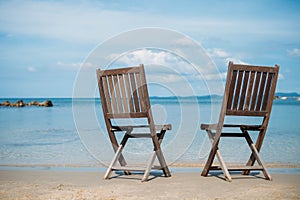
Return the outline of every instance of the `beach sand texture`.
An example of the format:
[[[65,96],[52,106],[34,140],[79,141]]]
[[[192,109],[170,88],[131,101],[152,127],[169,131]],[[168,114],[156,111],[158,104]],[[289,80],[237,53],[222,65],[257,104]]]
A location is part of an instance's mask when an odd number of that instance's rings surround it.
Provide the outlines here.
[[[11,199],[17,199],[21,200],[26,199],[76,199],[80,200],[97,199],[107,199],[111,200],[116,199],[183,199],[279,199],[300,199],[300,175],[288,174],[272,174],[273,181],[268,181],[263,178],[262,174],[257,174],[253,176],[244,176],[237,174],[233,174],[233,181],[230,183],[223,180],[222,175],[218,176],[202,177],[200,173],[190,172],[183,172],[173,173],[172,177],[168,178],[157,176],[150,176],[150,181],[144,183],[140,182],[141,175],[137,174],[129,176],[121,176],[114,174],[110,180],[103,180],[104,172],[85,172],[63,171],[31,170],[0,170],[0,199],[10,200]]]

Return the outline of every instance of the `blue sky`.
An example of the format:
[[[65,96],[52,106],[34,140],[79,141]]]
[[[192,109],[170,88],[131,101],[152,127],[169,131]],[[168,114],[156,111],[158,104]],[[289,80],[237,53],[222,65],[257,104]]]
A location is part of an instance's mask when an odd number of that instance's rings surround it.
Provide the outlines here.
[[[300,83],[299,79],[300,69],[300,1],[292,0],[273,1],[269,0],[263,1],[259,0],[243,1],[232,0],[220,1],[175,1],[168,0],[162,1],[56,1],[0,1],[0,97],[72,97],[73,85],[81,65],[93,49],[108,39],[123,32],[145,27],[158,27],[177,31],[186,35],[201,44],[222,73],[226,73],[226,68],[230,59],[235,62],[271,66],[280,64],[280,75],[277,90],[279,92],[300,92]],[[161,55],[163,60],[169,55],[143,49],[134,54],[148,59]],[[198,95],[206,94],[199,89],[194,93]],[[153,91],[152,95],[164,95],[157,91]],[[142,58],[136,61],[144,61]]]

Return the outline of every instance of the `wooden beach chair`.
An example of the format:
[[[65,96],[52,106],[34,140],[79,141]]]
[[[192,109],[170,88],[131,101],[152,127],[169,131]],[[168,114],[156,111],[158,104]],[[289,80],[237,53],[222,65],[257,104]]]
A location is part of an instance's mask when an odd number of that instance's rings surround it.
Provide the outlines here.
[[[201,175],[203,176],[207,176],[210,170],[222,170],[227,181],[231,181],[231,177],[228,171],[242,171],[242,174],[247,175],[249,174],[251,170],[261,170],[267,180],[271,180],[271,177],[267,170],[259,153],[266,133],[271,112],[278,76],[279,66],[271,67],[254,66],[237,64],[233,64],[233,62],[229,62],[227,77],[222,105],[218,123],[216,124],[201,124],[201,129],[206,131],[211,142],[212,146],[207,160]],[[222,157],[218,146],[221,137],[244,137],[252,152],[250,157],[246,165],[227,167]],[[242,124],[224,124],[225,120],[227,116],[235,116],[235,119],[238,118],[260,117],[262,122],[256,125]],[[249,131],[258,131],[258,135],[255,145],[249,135]],[[216,154],[220,166],[212,166]],[[229,127],[232,132],[227,132]],[[232,131],[232,129],[237,129],[237,131]],[[258,164],[254,165],[257,160]]]
[[[111,143],[115,152],[115,154],[110,164],[104,177],[105,179],[109,178],[112,171],[123,171],[127,175],[131,174],[131,171],[141,171],[145,173],[141,181],[147,181],[149,174],[152,169],[163,171],[165,177],[170,177],[171,175],[167,165],[160,145],[167,130],[171,130],[171,124],[161,125],[155,125],[153,120],[146,81],[144,66],[141,65],[136,67],[103,70],[97,69],[97,75],[98,83],[104,117],[107,129]],[[142,167],[128,166],[122,153],[122,152],[129,138],[148,138],[152,140],[154,150],[146,166]],[[112,120],[121,119],[133,119],[136,118],[144,118],[147,124],[143,125],[125,125],[119,126],[118,124],[114,125]],[[117,132],[124,133],[123,138],[119,144],[115,135]],[[153,166],[156,156],[158,159],[160,166]]]

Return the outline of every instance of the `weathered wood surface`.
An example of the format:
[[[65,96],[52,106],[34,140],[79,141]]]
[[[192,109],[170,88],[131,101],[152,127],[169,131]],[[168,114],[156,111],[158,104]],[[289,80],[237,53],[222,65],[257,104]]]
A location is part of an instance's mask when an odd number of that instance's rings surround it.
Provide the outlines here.
[[[249,174],[250,170],[262,170],[267,180],[271,180],[271,177],[266,168],[259,154],[260,149],[261,149],[268,125],[273,103],[278,76],[279,66],[271,67],[235,64],[229,62],[228,70],[224,94],[223,101],[218,123],[214,124],[201,124],[201,129],[206,131],[211,142],[212,146],[207,160],[202,172],[202,176],[207,176],[210,170],[222,170],[227,180],[231,181],[230,174],[227,172],[232,170],[243,171],[244,176],[245,175]],[[228,168],[221,155],[218,145],[221,137],[244,137],[252,152],[252,153],[247,163],[243,167],[237,166],[239,167]],[[262,123],[257,125],[241,124],[224,124],[225,118],[229,116],[244,117],[254,116],[262,118]],[[255,145],[253,142],[248,132],[249,131],[258,131],[258,135]],[[212,166],[215,157],[216,155],[221,166],[219,167]],[[238,132],[226,132],[226,128],[236,128]],[[257,160],[258,166],[253,166]]]
[[[170,124],[160,125],[155,125],[153,120],[144,69],[143,65],[136,67],[123,68],[117,69],[103,70],[97,69],[97,75],[98,83],[103,112],[108,134],[114,150],[115,154],[103,178],[108,179],[112,171],[117,170],[123,170],[126,174],[130,174],[130,171],[144,171],[144,175],[141,181],[147,181],[150,171],[153,167],[154,160],[157,158],[160,164],[160,168],[166,177],[171,176],[160,146],[166,131],[172,128]],[[133,167],[128,166],[122,153],[129,138],[148,138],[152,139],[154,150],[152,155],[148,161],[147,165],[142,167]],[[123,126],[113,125],[112,120],[118,118],[123,118],[127,119],[134,118],[146,118],[147,124],[136,126],[131,125]],[[124,135],[122,140],[119,144],[114,133],[124,131]],[[139,132],[141,129],[148,129],[148,132]],[[119,161],[120,167],[116,167],[117,161]]]

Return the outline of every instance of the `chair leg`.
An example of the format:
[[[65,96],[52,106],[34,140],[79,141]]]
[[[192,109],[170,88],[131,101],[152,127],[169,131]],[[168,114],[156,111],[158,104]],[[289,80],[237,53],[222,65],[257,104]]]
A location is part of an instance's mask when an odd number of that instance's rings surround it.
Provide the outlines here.
[[[110,164],[104,176],[104,179],[108,179],[112,171],[112,169],[115,164],[119,158],[123,149],[123,145],[122,144],[120,145],[119,146],[115,154],[113,159]]]
[[[158,159],[161,167],[163,171],[165,176],[168,177],[172,176],[171,175],[171,174],[165,160],[162,152],[161,149],[157,149],[155,152]]]
[[[171,175],[171,174],[166,163],[161,150],[157,150],[155,151],[154,151],[148,162],[146,169],[144,173],[144,175],[142,179],[142,182],[148,181],[147,180],[150,174],[151,169],[155,160],[156,155],[159,161],[164,174],[166,177],[170,177]]]
[[[120,157],[123,157],[124,162],[125,160],[122,154],[122,150],[123,150],[128,140],[129,136],[127,133],[129,133],[128,131],[124,136],[119,146],[118,147],[118,148],[115,153],[114,157],[109,166],[104,176],[104,179],[108,179],[112,171],[113,166],[115,165],[118,160],[119,160],[121,166],[125,166],[126,164],[126,162],[124,163],[120,161]],[[130,171],[125,171],[123,172],[127,175],[130,175]],[[130,131],[131,133],[131,130]]]
[[[224,161],[219,150],[217,148],[216,155],[219,162],[224,175],[227,181],[231,182],[232,180],[230,174]],[[214,140],[214,136],[212,132],[211,131],[207,131],[208,136],[212,144],[213,144]]]
[[[263,173],[266,178],[266,179],[271,181],[272,179],[270,174],[268,173],[267,168],[266,168],[264,163],[259,154],[259,153],[254,144],[252,144],[251,147],[252,150],[254,155],[255,156],[258,163],[260,165],[263,167]]]
[[[260,166],[262,166],[263,169],[263,173],[267,180],[272,180],[272,179],[266,168],[264,163],[262,159],[259,154],[259,152],[256,147],[253,143],[253,142],[248,132],[246,130],[242,132],[244,133],[244,134],[247,142],[252,151],[252,154],[257,161]]]
[[[216,152],[216,155],[222,169],[224,175],[227,181],[230,182],[232,181],[230,174],[226,165],[225,164],[225,163],[218,149]]]
[[[158,159],[160,163],[160,165],[162,168],[163,172],[166,177],[170,177],[171,175],[171,174],[165,160],[162,152],[160,148],[159,151],[160,149],[160,152],[156,152],[156,156],[157,154],[161,154],[160,158],[158,155]],[[158,135],[158,140],[160,146],[161,144],[163,139],[166,132],[166,130],[161,130],[161,131]],[[162,160],[159,159],[162,158]]]
[[[201,176],[207,176],[212,165],[216,152],[218,148],[217,145],[219,144],[216,144],[216,146],[212,146],[211,149],[210,153],[204,167],[202,171]],[[207,134],[209,131],[212,135],[212,132],[209,130],[207,130]],[[209,140],[210,138],[208,134]]]
[[[149,160],[143,177],[142,182],[147,181],[148,178],[152,167],[155,160],[156,155],[158,159],[161,167],[166,177],[170,177],[171,175],[171,174],[165,160],[161,150],[154,150]],[[158,144],[160,145],[164,137],[166,131],[164,130],[162,130],[158,135],[157,133]]]
[[[256,144],[255,146],[258,152],[260,151],[264,138],[265,134],[265,130],[262,130],[259,134],[257,139]],[[256,159],[253,153],[252,153],[246,165],[247,166],[253,166],[256,160]],[[245,175],[249,175],[250,171],[251,170],[246,170],[241,174]],[[248,134],[247,130],[242,130],[243,132],[247,132]]]
[[[117,139],[116,139],[114,131],[111,131],[112,128],[110,124],[110,128],[108,128],[109,137],[113,148],[116,155],[118,148],[119,150],[119,145]],[[121,166],[126,166],[126,164],[127,164],[125,159],[123,155],[121,154],[118,159]],[[128,130],[124,136],[123,139],[124,140],[126,135],[130,133],[133,130]],[[129,172],[125,172],[126,175],[128,175],[131,173]],[[128,138],[127,136],[125,143],[126,143],[126,142]],[[123,140],[121,143],[122,144]],[[124,147],[124,144],[123,145]]]
[[[156,152],[154,151],[151,156],[149,160],[145,171],[143,176],[142,181],[143,182],[147,181],[148,178],[152,167],[155,160],[156,154]]]
[[[217,147],[212,147],[208,158],[204,167],[201,174],[203,176],[207,176],[210,168],[213,162],[217,149]]]

